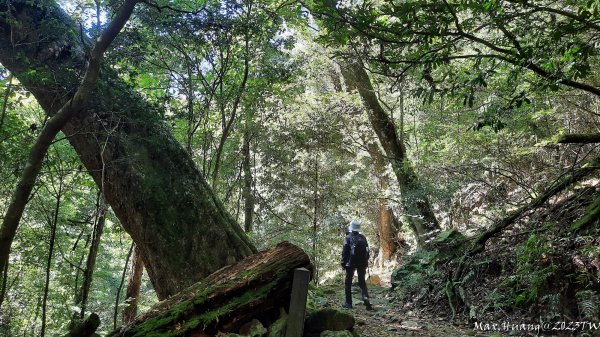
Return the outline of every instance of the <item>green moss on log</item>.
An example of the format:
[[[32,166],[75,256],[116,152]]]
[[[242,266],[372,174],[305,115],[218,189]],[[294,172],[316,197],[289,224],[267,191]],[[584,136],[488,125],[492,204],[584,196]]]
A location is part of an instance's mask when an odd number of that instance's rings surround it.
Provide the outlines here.
[[[232,332],[247,320],[253,318],[259,318],[264,314],[268,321],[276,319],[279,308],[288,306],[294,268],[304,267],[312,270],[309,258],[301,249],[289,243],[284,242],[271,249],[245,259],[237,264],[223,268],[178,294],[158,304],[146,314],[137,318],[131,324],[113,332],[110,336],[135,337],[164,337],[187,336],[199,332],[211,335],[219,331]]]
[[[595,223],[600,223],[600,197],[598,197],[587,209],[583,217],[577,221],[571,226],[571,230],[574,231],[581,230]]]
[[[209,287],[198,295],[171,308],[162,315],[148,319],[132,329],[127,331],[127,336],[138,337],[172,337],[185,335],[187,333],[212,324],[218,323],[219,319],[238,308],[251,304],[251,302],[257,299],[263,298],[281,281],[281,275],[273,277],[273,281],[250,291],[245,292],[239,296],[233,298],[223,305],[200,314],[193,314],[195,308],[204,304],[211,295],[235,286],[237,281],[232,281],[213,288]],[[195,286],[200,287],[201,282]]]

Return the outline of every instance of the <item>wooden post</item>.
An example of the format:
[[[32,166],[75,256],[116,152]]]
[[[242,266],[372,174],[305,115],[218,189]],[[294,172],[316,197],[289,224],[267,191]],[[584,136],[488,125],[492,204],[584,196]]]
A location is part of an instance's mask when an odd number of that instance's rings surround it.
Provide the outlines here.
[[[294,272],[288,318],[285,337],[302,337],[303,333],[307,296],[308,294],[308,286],[310,278],[310,271],[304,268],[296,268]]]

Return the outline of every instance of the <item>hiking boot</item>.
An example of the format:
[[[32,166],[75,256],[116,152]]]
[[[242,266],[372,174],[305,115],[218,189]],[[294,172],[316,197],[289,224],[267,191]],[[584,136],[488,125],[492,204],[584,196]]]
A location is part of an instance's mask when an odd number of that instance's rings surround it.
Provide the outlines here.
[[[373,308],[368,299],[366,299],[365,301],[364,299],[364,304],[366,308],[366,310],[373,310]]]
[[[353,309],[352,304],[350,304],[346,303],[342,305],[342,308],[348,309],[352,309],[352,307]]]

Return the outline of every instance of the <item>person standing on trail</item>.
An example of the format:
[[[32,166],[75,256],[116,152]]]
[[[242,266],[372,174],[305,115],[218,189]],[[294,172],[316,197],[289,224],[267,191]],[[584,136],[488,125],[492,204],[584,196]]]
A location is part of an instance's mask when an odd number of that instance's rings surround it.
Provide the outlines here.
[[[349,226],[349,232],[345,238],[342,250],[342,258],[341,265],[345,270],[345,303],[343,307],[348,309],[352,308],[352,304],[351,287],[355,271],[358,273],[358,281],[361,291],[362,299],[368,311],[372,309],[369,299],[368,291],[365,280],[366,270],[368,266],[369,252],[368,242],[365,236],[360,233],[360,221],[354,219]]]

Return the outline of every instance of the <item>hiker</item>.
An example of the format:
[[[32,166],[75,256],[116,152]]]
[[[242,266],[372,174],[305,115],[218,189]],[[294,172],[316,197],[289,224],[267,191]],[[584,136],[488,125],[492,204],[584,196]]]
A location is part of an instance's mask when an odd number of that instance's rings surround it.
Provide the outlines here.
[[[350,224],[348,229],[349,231],[345,238],[342,250],[342,260],[341,265],[345,270],[345,303],[343,307],[348,309],[352,308],[351,284],[356,270],[358,273],[358,282],[361,289],[361,296],[368,311],[372,309],[369,299],[367,285],[366,287],[365,277],[368,264],[369,254],[369,249],[366,237],[360,233],[360,221],[354,219]]]

